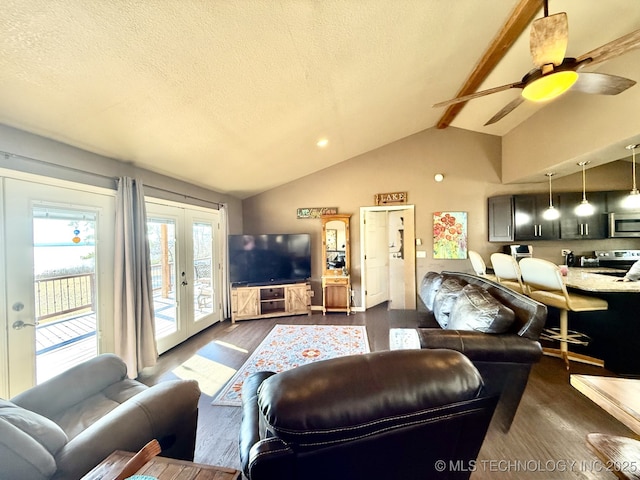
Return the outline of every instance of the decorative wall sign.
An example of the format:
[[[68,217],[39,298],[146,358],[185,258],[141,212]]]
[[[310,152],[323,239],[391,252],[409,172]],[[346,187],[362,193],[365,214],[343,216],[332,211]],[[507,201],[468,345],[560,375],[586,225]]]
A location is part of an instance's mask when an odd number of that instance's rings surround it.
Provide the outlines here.
[[[400,204],[407,204],[407,192],[391,192],[389,193],[380,193],[374,195],[374,201],[375,205]]]
[[[315,207],[313,208],[297,208],[297,219],[306,219],[310,218],[315,219],[320,219],[321,215],[330,214],[338,214],[338,207]]]
[[[467,212],[435,212],[433,216],[433,256],[437,259],[467,259]]]

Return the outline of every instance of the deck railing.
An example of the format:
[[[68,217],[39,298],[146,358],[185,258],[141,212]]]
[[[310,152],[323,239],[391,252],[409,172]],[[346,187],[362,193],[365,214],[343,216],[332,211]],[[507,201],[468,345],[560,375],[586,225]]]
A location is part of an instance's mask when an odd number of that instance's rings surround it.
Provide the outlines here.
[[[84,273],[44,278],[35,280],[36,319],[40,321],[54,317],[58,317],[81,310],[94,311],[95,287],[95,275],[91,273]]]
[[[62,317],[70,313],[85,310],[95,312],[94,304],[95,298],[95,273],[81,273],[36,279],[34,284],[36,304],[36,319],[40,321],[57,317]],[[202,280],[200,277],[208,278],[211,274],[211,258],[196,260],[195,265],[195,275],[196,281]],[[163,286],[161,265],[151,265],[152,287],[155,295]],[[170,276],[169,291],[175,284],[174,266],[170,262],[169,267]]]

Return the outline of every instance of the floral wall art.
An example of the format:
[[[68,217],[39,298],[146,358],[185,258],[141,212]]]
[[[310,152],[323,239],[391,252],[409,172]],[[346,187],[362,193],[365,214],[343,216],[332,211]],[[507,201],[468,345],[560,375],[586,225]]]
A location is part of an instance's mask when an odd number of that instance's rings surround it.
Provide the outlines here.
[[[435,212],[433,219],[433,257],[436,259],[467,259],[467,212]]]

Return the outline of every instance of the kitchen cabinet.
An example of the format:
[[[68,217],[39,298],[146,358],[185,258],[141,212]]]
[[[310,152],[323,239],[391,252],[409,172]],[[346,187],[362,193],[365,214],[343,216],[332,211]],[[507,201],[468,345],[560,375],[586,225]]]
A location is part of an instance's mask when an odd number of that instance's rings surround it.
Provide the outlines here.
[[[582,200],[582,192],[571,192],[569,193],[560,193],[558,202],[561,215],[559,220],[560,224],[560,239],[603,239],[607,237],[606,197],[606,192],[588,192],[586,196],[589,203],[593,205],[595,209],[594,215],[583,217],[577,216],[574,212],[575,208]]]
[[[512,195],[504,195],[502,196],[490,197],[488,200],[488,223],[489,221],[488,236],[490,242],[510,242],[514,240],[514,208]]]
[[[514,241],[533,240],[554,240],[559,238],[559,233],[560,229],[558,220],[547,220],[543,218],[543,214],[549,205],[549,198],[548,194],[530,194],[526,195],[514,195]],[[553,200],[555,206],[558,200],[556,195]]]
[[[625,213],[629,210],[624,206],[624,200],[628,197],[630,190],[617,190],[615,191],[611,191],[605,192],[606,196],[606,213]],[[589,195],[587,199],[590,199]]]

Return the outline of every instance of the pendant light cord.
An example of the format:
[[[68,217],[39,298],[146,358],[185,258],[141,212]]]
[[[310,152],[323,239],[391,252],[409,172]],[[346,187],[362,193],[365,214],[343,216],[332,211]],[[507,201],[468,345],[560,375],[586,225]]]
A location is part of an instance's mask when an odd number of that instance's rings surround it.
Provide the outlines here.
[[[553,174],[554,173],[549,173],[547,174],[549,181],[549,207],[553,207],[552,198],[552,189],[551,178]]]
[[[582,166],[582,175],[583,195],[583,202],[586,202],[586,184],[585,171],[585,167],[586,163],[583,163]]]
[[[633,149],[632,150],[632,181],[633,191],[637,191],[636,180],[636,169],[635,154],[635,150],[638,145],[634,145]]]

